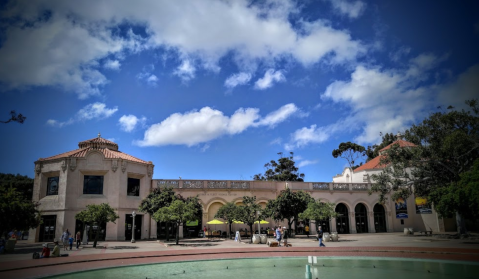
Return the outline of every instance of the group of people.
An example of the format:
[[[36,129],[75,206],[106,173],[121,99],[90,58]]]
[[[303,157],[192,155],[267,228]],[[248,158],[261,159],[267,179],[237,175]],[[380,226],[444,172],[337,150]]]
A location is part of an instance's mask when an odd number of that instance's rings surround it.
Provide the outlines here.
[[[68,229],[66,229],[63,233],[61,237],[61,243],[62,241],[64,251],[72,250],[74,240],[76,240],[76,249],[78,250],[81,244],[81,233],[82,232],[78,231],[74,238],[72,234],[71,235]],[[50,249],[46,243],[43,244],[42,252],[41,253],[40,258],[59,257],[68,256],[68,254],[60,254],[60,250],[59,241],[55,239],[54,242],[54,247],[52,252],[50,254]]]
[[[286,240],[288,236],[287,234],[286,227],[276,226],[274,228],[274,236],[278,242],[278,246],[281,246],[281,242],[282,240],[285,246],[287,245],[287,240]]]

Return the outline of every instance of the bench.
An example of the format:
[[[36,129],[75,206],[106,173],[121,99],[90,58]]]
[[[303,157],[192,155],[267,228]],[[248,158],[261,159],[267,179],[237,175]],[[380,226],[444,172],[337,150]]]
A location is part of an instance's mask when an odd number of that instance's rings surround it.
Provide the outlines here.
[[[428,230],[430,231],[420,231],[418,232],[422,234],[420,235],[425,234],[427,236],[428,235],[432,236],[432,230]]]

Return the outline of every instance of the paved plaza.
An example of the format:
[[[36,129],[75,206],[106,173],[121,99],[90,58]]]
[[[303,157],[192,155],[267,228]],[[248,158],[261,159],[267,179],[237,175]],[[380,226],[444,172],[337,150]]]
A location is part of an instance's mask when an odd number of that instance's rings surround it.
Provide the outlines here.
[[[216,259],[303,256],[356,256],[397,257],[439,259],[479,262],[479,235],[473,234],[470,238],[454,239],[449,235],[420,236],[422,235],[407,236],[402,233],[377,233],[375,234],[358,234],[340,235],[339,242],[325,242],[327,247],[318,248],[318,242],[312,237],[299,236],[288,240],[292,247],[269,247],[264,244],[248,244],[249,240],[243,238],[242,242],[222,238],[210,239],[197,238],[181,240],[179,245],[175,245],[174,241],[165,242],[153,240],[149,241],[143,240],[133,243],[126,241],[100,241],[97,248],[92,248],[92,242],[78,250],[74,247],[72,251],[61,251],[61,253],[69,253],[67,257],[32,260],[32,252],[41,252],[41,243],[28,243],[24,241],[18,241],[15,252],[11,254],[0,254],[0,278],[37,278],[45,276],[105,267],[134,265],[150,263]]]

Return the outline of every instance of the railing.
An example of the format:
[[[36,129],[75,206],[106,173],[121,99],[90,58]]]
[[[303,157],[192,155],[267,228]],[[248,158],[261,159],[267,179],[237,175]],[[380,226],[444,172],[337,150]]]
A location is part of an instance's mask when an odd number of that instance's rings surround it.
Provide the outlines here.
[[[272,181],[241,181],[219,180],[153,180],[152,183],[156,183],[157,187],[171,187],[181,189],[199,189],[212,190],[216,189],[245,190],[268,190],[279,191],[283,190],[287,187],[293,190],[318,191],[358,191],[365,192],[369,190],[371,186],[371,183],[343,183],[321,182],[294,182]]]

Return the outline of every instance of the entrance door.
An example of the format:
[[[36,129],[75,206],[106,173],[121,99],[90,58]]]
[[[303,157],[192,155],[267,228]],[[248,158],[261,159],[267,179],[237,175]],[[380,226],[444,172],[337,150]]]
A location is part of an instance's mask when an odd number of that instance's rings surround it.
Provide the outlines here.
[[[56,219],[57,215],[45,215],[41,217],[42,219],[42,223],[40,227],[39,241],[42,242],[50,242],[54,240],[55,238]]]
[[[319,220],[318,227],[320,224],[323,231],[324,232],[326,232],[331,233],[330,224],[330,220],[328,219],[321,219],[323,220]]]
[[[373,209],[374,214],[374,218],[375,228],[376,232],[387,232],[386,225],[385,215],[385,211],[383,206],[379,204],[376,204]]]
[[[176,236],[176,222],[169,223],[163,222],[158,222],[157,225],[157,239],[165,239],[169,240],[170,239],[174,239]]]
[[[364,204],[360,203],[356,205],[355,209],[355,213],[356,229],[357,233],[367,233],[368,231],[367,212],[367,210]]]
[[[347,206],[340,202],[337,206],[335,211],[340,214],[339,215],[336,219],[337,223],[337,230],[339,234],[349,234],[349,214]]]
[[[132,214],[126,214],[125,217],[125,240],[131,240],[132,238],[133,219]],[[141,237],[142,219],[143,215],[137,214],[136,213],[135,220],[135,238],[133,239],[137,240],[141,239]]]

